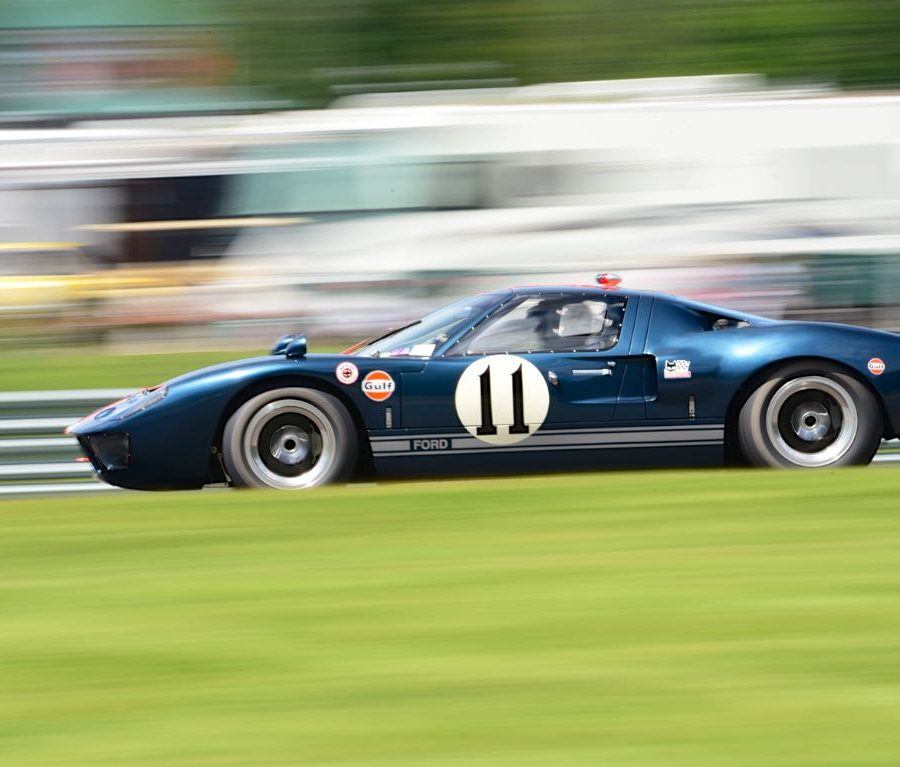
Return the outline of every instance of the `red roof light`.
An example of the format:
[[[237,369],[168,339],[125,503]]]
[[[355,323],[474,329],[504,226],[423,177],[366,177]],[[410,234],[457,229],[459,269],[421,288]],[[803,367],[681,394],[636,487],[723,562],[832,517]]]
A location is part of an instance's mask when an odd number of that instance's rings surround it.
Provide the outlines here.
[[[613,273],[603,273],[596,275],[596,280],[599,285],[604,288],[615,288],[622,282],[622,278],[618,275]]]

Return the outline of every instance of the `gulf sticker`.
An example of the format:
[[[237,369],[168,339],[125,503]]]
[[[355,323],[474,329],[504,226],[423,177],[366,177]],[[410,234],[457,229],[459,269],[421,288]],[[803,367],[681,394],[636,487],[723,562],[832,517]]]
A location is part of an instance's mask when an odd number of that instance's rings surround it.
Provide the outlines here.
[[[876,376],[881,375],[885,370],[886,366],[882,359],[873,356],[868,362],[867,366],[870,373]]]
[[[336,378],[343,384],[349,385],[354,383],[357,381],[359,373],[358,369],[354,363],[345,361],[340,363],[336,368],[335,371]]]
[[[393,379],[386,371],[376,370],[367,374],[363,380],[361,387],[364,394],[370,399],[377,402],[385,401],[391,397],[395,389],[395,383]]]

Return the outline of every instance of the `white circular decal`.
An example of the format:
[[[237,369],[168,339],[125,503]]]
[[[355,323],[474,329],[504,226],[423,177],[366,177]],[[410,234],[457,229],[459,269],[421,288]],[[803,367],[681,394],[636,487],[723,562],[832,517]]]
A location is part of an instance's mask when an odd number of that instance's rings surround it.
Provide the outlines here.
[[[468,432],[480,440],[495,445],[508,445],[522,441],[540,428],[549,410],[549,392],[543,376],[537,367],[523,358],[511,355],[495,355],[477,359],[464,370],[457,384],[455,395],[455,405],[458,417]]]
[[[335,372],[336,378],[342,383],[347,385],[355,383],[358,378],[358,368],[352,362],[344,361],[337,365]]]

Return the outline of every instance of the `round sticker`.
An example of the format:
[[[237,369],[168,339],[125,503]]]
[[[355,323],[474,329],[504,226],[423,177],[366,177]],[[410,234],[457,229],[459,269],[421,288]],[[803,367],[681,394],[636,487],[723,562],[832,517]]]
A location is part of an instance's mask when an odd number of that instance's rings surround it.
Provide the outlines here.
[[[882,359],[876,357],[869,359],[867,367],[870,373],[877,376],[882,374],[885,370],[886,366]]]
[[[359,372],[355,364],[351,362],[341,362],[336,368],[335,373],[336,377],[341,383],[349,385],[354,383],[357,381]]]
[[[362,384],[362,391],[368,398],[374,401],[379,402],[386,400],[391,397],[395,389],[395,383],[391,376],[386,372],[379,370],[371,372],[364,377]]]
[[[478,359],[464,370],[457,384],[455,395],[455,406],[459,419],[468,432],[480,440],[493,445],[509,445],[522,441],[540,428],[546,417],[549,407],[549,392],[543,376],[537,367],[523,358],[511,355],[494,355]]]

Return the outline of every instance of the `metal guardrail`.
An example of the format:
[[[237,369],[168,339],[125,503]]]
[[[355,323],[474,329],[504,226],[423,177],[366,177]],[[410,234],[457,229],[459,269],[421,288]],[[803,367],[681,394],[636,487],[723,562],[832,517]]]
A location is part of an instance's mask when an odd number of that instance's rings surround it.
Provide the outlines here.
[[[6,392],[0,393],[0,495],[24,495],[40,493],[97,491],[113,488],[97,480],[90,463],[75,462],[80,453],[76,439],[64,435],[65,428],[90,412],[105,404],[130,394],[131,390],[107,389],[90,390]]]
[[[80,453],[76,440],[63,434],[66,427],[100,406],[130,394],[132,390],[103,389],[95,390],[8,392],[0,393],[0,496],[96,491],[115,489],[97,480],[90,464],[76,461]],[[900,439],[883,443],[874,460],[879,463],[900,462]]]

